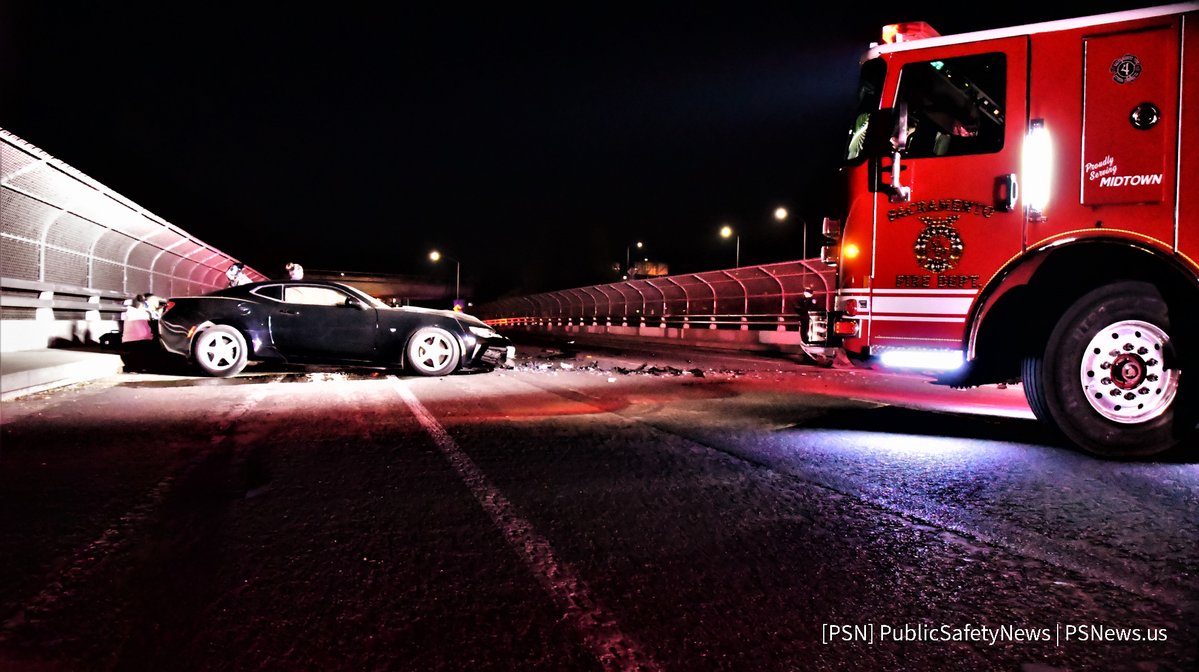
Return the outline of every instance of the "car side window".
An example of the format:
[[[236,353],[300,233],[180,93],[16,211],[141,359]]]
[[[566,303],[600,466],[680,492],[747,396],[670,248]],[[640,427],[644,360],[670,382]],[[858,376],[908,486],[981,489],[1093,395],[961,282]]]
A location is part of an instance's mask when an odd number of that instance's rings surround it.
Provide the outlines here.
[[[308,305],[328,306],[345,305],[349,296],[332,288],[311,286],[289,286],[284,289],[284,301],[290,303]]]
[[[282,300],[282,289],[280,285],[267,285],[255,289],[252,293],[271,299],[278,300]]]

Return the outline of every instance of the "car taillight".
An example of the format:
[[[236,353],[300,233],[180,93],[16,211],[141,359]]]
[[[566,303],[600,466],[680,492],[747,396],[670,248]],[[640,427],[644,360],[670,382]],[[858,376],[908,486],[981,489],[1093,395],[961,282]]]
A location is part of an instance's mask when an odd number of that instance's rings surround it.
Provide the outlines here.
[[[162,313],[163,314],[170,310],[176,305],[174,301],[168,300],[163,308]]]

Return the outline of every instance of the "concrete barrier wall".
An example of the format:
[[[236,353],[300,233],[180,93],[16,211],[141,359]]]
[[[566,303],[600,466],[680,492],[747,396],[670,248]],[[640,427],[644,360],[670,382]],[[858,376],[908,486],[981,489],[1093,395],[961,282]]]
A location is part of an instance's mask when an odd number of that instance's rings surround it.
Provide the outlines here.
[[[798,354],[811,351],[803,347],[802,324],[797,323],[787,325],[786,329],[773,331],[759,330],[689,328],[635,327],[543,324],[539,325],[496,325],[503,333],[521,332],[536,335],[554,336],[584,343],[618,346],[632,342],[711,349]]]

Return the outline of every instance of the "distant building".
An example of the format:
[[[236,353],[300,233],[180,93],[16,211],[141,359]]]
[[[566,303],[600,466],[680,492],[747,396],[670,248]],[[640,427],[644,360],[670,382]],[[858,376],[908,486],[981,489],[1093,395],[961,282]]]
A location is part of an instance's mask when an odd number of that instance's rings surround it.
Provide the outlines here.
[[[644,260],[635,262],[630,267],[628,275],[630,279],[661,277],[666,276],[670,274],[668,265],[666,263]]]

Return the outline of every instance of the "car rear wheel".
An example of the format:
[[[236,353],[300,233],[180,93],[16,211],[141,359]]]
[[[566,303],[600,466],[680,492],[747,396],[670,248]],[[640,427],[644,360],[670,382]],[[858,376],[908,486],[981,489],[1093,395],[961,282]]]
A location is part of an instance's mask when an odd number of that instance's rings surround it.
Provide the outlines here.
[[[453,372],[457,368],[460,358],[457,339],[446,330],[436,327],[425,327],[416,331],[410,340],[406,349],[406,365],[420,375],[431,376],[442,376]]]
[[[231,377],[242,371],[246,367],[248,356],[246,342],[241,333],[233,327],[222,325],[216,325],[205,330],[195,337],[192,350],[196,362],[207,374],[218,377]]]

